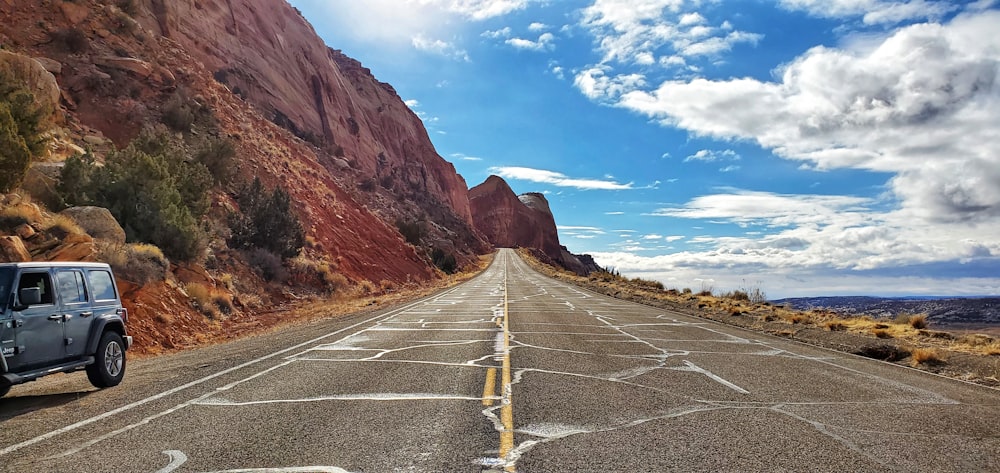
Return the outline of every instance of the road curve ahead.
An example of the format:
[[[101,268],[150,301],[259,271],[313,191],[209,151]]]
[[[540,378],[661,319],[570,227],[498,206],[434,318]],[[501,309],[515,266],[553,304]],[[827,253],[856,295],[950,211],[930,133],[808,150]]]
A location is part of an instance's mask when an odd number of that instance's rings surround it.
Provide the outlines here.
[[[531,270],[511,250],[501,250],[492,266],[471,282],[392,310],[323,321],[258,338],[132,363],[126,383],[114,389],[93,392],[78,375],[60,376],[17,387],[0,404],[0,471],[133,472],[250,472],[517,471],[521,472],[806,471],[997,471],[1000,460],[1000,392],[888,364],[832,352],[675,313],[603,297],[547,278]]]

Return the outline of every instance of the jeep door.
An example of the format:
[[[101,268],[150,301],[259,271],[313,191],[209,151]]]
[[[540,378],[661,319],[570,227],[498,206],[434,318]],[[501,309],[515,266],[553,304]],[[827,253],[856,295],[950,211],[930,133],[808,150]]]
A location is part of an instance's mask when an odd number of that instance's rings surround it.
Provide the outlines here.
[[[13,323],[15,332],[15,343],[17,347],[14,357],[8,359],[11,371],[23,371],[61,360],[64,356],[63,318],[58,306],[50,272],[46,270],[34,269],[26,269],[21,272],[16,288],[15,306],[21,306],[20,293],[23,288],[39,287],[42,302],[27,307],[20,311],[14,311]]]
[[[63,333],[65,353],[66,358],[77,358],[85,355],[90,328],[94,313],[92,309],[83,271],[79,269],[60,269],[55,270],[55,282],[62,309],[60,313],[63,317]]]

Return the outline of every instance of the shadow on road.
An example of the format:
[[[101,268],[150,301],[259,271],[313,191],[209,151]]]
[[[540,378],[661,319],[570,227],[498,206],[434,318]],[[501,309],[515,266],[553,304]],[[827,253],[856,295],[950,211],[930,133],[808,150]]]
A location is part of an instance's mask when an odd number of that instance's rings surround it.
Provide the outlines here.
[[[93,391],[78,391],[54,394],[34,395],[29,394],[18,396],[14,392],[0,399],[0,422],[4,421],[42,409],[60,406],[89,396]]]

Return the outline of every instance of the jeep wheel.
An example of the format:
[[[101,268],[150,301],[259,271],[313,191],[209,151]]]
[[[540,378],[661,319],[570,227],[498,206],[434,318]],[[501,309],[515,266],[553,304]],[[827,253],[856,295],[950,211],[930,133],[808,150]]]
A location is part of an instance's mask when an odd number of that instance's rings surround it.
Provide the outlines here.
[[[86,367],[87,377],[95,387],[104,388],[116,386],[121,382],[124,376],[126,361],[123,340],[119,334],[111,330],[102,334],[95,357],[95,363]]]
[[[6,395],[9,391],[11,387],[11,385],[6,381],[2,379],[0,379],[0,397],[2,397]]]

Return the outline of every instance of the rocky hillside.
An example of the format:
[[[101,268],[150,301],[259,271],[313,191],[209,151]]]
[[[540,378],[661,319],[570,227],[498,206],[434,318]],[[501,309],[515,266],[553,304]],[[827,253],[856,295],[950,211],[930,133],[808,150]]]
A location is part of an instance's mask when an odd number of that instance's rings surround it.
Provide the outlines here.
[[[300,14],[283,0],[205,0],[178,2],[159,0],[0,1],[0,102],[28,91],[39,105],[39,127],[26,130],[24,109],[1,125],[4,139],[21,135],[44,138],[18,152],[32,156],[24,178],[4,153],[0,195],[0,261],[72,259],[107,261],[115,268],[141,349],[152,352],[199,343],[205,333],[226,331],[233,322],[256,327],[262,314],[309,294],[352,293],[367,296],[429,281],[472,263],[495,246],[533,247],[543,258],[583,274],[593,268],[593,260],[577,258],[560,246],[552,214],[542,194],[516,195],[497,177],[470,193],[464,180],[434,149],[421,122],[389,85],[380,82],[358,62],[326,46]]]
[[[891,318],[901,314],[926,314],[932,326],[940,328],[951,328],[996,327],[1000,324],[1000,299],[996,298],[885,298],[852,296],[837,297],[792,298],[773,301],[777,304],[787,304],[798,310],[806,310],[814,308],[823,308],[850,315],[867,315],[878,318]]]
[[[183,96],[212,112],[222,134],[234,140],[242,177],[258,176],[269,186],[286,188],[316,250],[333,261],[348,277],[390,281],[427,280],[433,276],[430,249],[440,249],[466,261],[487,248],[473,229],[465,181],[434,150],[421,123],[389,85],[380,83],[360,64],[327,47],[298,13],[283,0],[224,0],[191,2],[139,1],[0,2],[0,20],[5,25],[0,40],[6,49],[39,59],[57,79],[69,123],[65,128],[72,143],[99,151],[126,146],[146,124],[158,120],[174,97]],[[423,231],[415,245],[405,243],[396,223],[419,223]]]
[[[469,191],[469,198],[476,229],[495,247],[524,248],[537,250],[547,263],[554,263],[580,274],[585,275],[597,269],[592,259],[585,255],[579,257],[570,253],[564,246],[560,245],[556,223],[546,198],[541,193],[528,193],[518,196],[503,179],[497,176],[490,176],[487,180]]]

